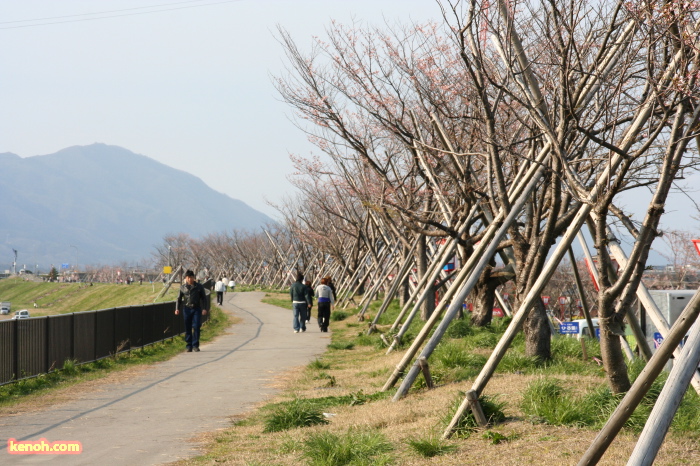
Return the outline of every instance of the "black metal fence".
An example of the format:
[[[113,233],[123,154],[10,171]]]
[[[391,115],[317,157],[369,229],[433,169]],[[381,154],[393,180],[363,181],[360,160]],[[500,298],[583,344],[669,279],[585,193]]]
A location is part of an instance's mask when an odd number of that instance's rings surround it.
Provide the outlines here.
[[[125,307],[0,322],[0,385],[60,369],[66,360],[73,360],[80,364],[94,361],[171,338],[184,333],[183,315],[174,315],[175,301],[155,304]],[[209,318],[206,314],[202,319],[203,323]]]

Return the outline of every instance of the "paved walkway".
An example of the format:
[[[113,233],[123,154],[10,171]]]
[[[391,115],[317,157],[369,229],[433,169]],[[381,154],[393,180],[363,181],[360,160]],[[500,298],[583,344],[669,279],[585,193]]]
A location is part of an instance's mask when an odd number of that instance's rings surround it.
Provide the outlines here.
[[[230,426],[230,416],[247,412],[255,405],[276,392],[271,383],[276,376],[291,368],[304,365],[322,353],[329,342],[329,334],[320,332],[316,325],[310,325],[306,333],[294,334],[292,328],[292,312],[259,302],[264,293],[226,293],[223,308],[244,320],[213,342],[202,345],[199,353],[183,353],[165,362],[156,364],[142,374],[124,382],[106,385],[96,392],[85,394],[81,399],[25,415],[0,417],[0,464],[36,464],[49,462],[58,464],[79,465],[85,464],[138,465],[160,464],[199,454],[198,446],[191,441],[194,435]],[[84,453],[78,455],[12,455],[7,452],[7,438],[20,440],[81,441]]]

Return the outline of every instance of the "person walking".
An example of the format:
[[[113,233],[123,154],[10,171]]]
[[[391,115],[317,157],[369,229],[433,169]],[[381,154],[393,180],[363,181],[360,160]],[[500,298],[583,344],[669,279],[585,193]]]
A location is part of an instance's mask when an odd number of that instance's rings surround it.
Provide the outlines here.
[[[330,317],[331,306],[335,301],[333,290],[328,285],[329,281],[329,277],[325,277],[321,280],[321,284],[316,288],[315,293],[317,300],[317,305],[318,323],[319,327],[322,332],[328,332],[328,329]]]
[[[191,270],[187,270],[185,274],[185,281],[182,285],[179,292],[176,304],[175,315],[179,315],[181,309],[183,315],[185,327],[185,339],[187,352],[200,352],[199,343],[201,324],[201,316],[207,314],[209,306],[208,298],[203,286],[199,283],[195,281],[195,273]]]
[[[306,323],[309,323],[310,321],[313,305],[314,290],[311,285],[311,281],[306,279],[305,284],[307,288],[311,298],[311,302],[307,310],[306,316],[305,321],[306,319]]]
[[[329,279],[328,280],[328,286],[331,288],[333,295],[334,300],[338,299],[337,298],[335,283],[334,283],[332,278],[329,276],[325,278]]]
[[[215,286],[214,288],[216,293],[217,303],[219,305],[223,305],[223,302],[224,294],[226,290],[226,285],[221,278],[215,283]]]
[[[290,288],[290,295],[293,306],[293,328],[295,333],[304,332],[306,331],[306,316],[312,301],[311,294],[302,281],[303,279],[301,272],[298,272],[294,283]]]

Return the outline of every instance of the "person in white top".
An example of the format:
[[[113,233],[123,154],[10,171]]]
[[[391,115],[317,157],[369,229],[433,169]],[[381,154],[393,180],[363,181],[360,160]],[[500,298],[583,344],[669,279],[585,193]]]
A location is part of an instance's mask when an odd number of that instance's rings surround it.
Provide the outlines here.
[[[322,332],[328,332],[329,321],[330,319],[331,305],[334,304],[334,295],[331,289],[328,285],[329,281],[329,277],[325,277],[321,280],[321,284],[315,289],[315,295],[317,299],[317,309],[319,329],[320,328]]]
[[[223,304],[223,300],[224,294],[226,290],[226,285],[224,284],[222,279],[220,278],[215,284],[214,288],[216,293],[217,301],[218,306]]]

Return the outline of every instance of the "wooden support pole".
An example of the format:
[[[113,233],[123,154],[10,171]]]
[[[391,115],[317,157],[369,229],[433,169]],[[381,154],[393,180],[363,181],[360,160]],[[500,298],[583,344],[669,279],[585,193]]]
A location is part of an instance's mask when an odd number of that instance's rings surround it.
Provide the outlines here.
[[[568,252],[574,275],[575,281],[585,318],[587,322],[589,331],[589,337],[593,339],[595,338],[594,326],[592,320],[584,288],[579,274],[575,257],[572,248],[569,246]]]
[[[399,331],[398,336],[394,341],[399,343],[410,326],[422,303],[427,297],[429,293],[429,289],[425,284],[434,282],[440,274],[444,265],[455,252],[458,242],[456,238],[453,238],[444,244],[444,248],[438,252],[437,257],[431,264],[429,270],[421,279],[416,288],[410,300],[406,304],[396,320],[390,331],[394,330],[402,318],[405,311],[410,305],[417,293],[422,290],[420,298],[415,302],[411,311]],[[465,231],[478,207],[478,204],[472,208],[469,215],[459,231],[460,236]],[[440,313],[442,308],[440,303],[433,313]],[[388,354],[396,347],[393,343],[386,353]],[[450,292],[448,290],[443,297],[444,302]]]
[[[476,421],[479,426],[483,427],[487,426],[488,422],[481,406],[478,399],[478,394],[473,390],[468,390],[466,393],[466,398],[468,401],[470,409],[473,414]]]
[[[425,379],[428,389],[433,389],[434,387],[433,381],[430,373],[429,366],[428,362],[426,358],[423,357],[418,359],[420,367]]]
[[[666,338],[669,332],[669,327],[668,323],[661,313],[659,309],[645,285],[640,282],[636,293],[639,300],[647,311],[647,314],[663,337]],[[609,247],[613,256],[621,267],[627,267],[627,256],[613,236],[609,243]],[[695,374],[691,382],[696,392],[700,395],[700,374]],[[680,350],[676,347],[674,350],[674,357],[680,358]],[[649,347],[645,339],[641,342],[637,342]],[[641,329],[638,331],[641,333]]]
[[[600,459],[621,429],[630,417],[639,403],[646,394],[687,332],[696,321],[700,312],[700,289],[694,295],[671,329],[667,336],[654,354],[613,413],[580,460],[577,466],[589,466],[597,464]]]
[[[512,206],[510,211],[502,223],[495,222],[491,224],[499,227],[493,234],[485,248],[478,248],[474,258],[479,260],[473,267],[465,267],[464,271],[470,274],[453,300],[444,317],[421,353],[421,356],[429,357],[437,346],[455,315],[462,308],[462,304],[475,285],[496,251],[500,242],[528,199],[530,194],[539,182],[545,170],[545,166],[541,165],[536,173],[528,182],[521,195]],[[407,374],[392,400],[397,401],[405,395],[415,379],[419,369],[415,363]],[[531,298],[527,306],[528,311],[535,298]],[[547,282],[551,276],[552,270],[549,276],[543,275],[539,279],[546,277]],[[524,316],[519,323],[516,316],[510,325],[517,321],[519,326]],[[431,322],[435,323],[431,319],[425,324],[424,329]],[[557,265],[560,258],[557,258]]]
[[[391,286],[386,294],[385,294],[383,302],[372,323],[375,327],[379,319],[388,307],[395,295],[401,283],[408,275],[410,268],[413,263],[413,254],[419,242],[421,236],[418,234],[412,246],[403,259],[403,263],[397,273]],[[372,331],[372,326],[368,331],[368,336]]]
[[[680,358],[675,360],[674,366],[647,421],[627,465],[651,466],[655,459],[681,401],[694,375],[697,375],[700,362],[700,325],[696,323],[691,329],[689,337],[685,344]]]

